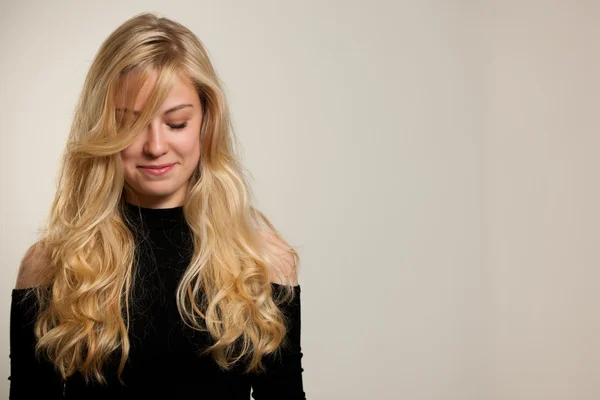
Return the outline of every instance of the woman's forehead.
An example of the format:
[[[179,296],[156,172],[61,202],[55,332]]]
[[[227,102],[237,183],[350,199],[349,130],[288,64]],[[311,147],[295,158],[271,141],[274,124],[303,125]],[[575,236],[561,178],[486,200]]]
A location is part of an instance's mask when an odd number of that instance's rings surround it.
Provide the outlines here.
[[[138,105],[138,101],[144,102],[150,94],[157,80],[158,76],[155,71],[149,71],[144,74],[140,72],[129,72],[119,77],[116,94],[118,104],[123,102],[130,103],[137,95],[136,108]],[[144,75],[146,79],[142,82]]]
[[[122,106],[134,104],[135,110],[140,110],[144,108],[146,101],[152,92],[158,78],[158,74],[154,71],[149,71],[144,74],[140,72],[130,72],[120,77],[116,97],[116,104]],[[199,103],[198,95],[195,87],[189,78],[179,73],[174,76],[174,81],[166,98],[164,103],[180,102]],[[140,80],[145,78],[145,81]]]

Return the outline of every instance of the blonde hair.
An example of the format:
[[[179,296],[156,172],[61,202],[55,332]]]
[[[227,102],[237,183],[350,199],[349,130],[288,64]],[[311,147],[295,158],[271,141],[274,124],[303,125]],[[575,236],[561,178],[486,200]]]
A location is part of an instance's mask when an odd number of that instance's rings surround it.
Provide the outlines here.
[[[128,338],[130,290],[134,282],[135,247],[133,234],[126,224],[124,210],[124,191],[130,189],[124,179],[120,153],[135,140],[136,136],[149,122],[170,91],[176,74],[184,74],[196,86],[201,102],[203,117],[200,133],[201,149],[200,161],[190,180],[187,199],[182,211],[193,235],[193,254],[176,292],[177,305],[183,321],[192,329],[208,331],[215,341],[206,350],[221,368],[228,369],[241,360],[247,363],[246,372],[263,370],[262,357],[279,350],[286,336],[286,321],[278,305],[293,298],[292,281],[282,275],[278,275],[285,289],[282,296],[272,296],[271,280],[276,262],[262,244],[259,228],[283,239],[264,215],[250,204],[250,192],[234,150],[234,135],[223,90],[218,77],[200,40],[189,30],[177,22],[145,13],[127,20],[106,39],[98,51],[86,77],[60,167],[56,194],[39,240],[47,257],[46,281],[51,284],[37,287],[35,292],[41,305],[35,327],[37,355],[50,359],[64,379],[78,371],[88,380],[106,383],[102,367],[116,350],[120,351],[118,374],[120,380],[131,347]],[[114,113],[119,78],[130,72],[139,72],[134,93],[138,92],[151,71],[159,76],[138,119],[121,119]],[[296,265],[300,259],[295,250],[289,246]]]

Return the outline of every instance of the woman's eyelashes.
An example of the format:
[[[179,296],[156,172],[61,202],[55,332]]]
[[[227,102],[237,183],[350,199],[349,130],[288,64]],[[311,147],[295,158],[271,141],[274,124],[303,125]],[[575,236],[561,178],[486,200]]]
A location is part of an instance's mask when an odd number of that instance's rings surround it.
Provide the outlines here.
[[[179,124],[168,124],[171,128],[176,130],[180,130],[186,127],[188,123],[187,124],[187,121]]]

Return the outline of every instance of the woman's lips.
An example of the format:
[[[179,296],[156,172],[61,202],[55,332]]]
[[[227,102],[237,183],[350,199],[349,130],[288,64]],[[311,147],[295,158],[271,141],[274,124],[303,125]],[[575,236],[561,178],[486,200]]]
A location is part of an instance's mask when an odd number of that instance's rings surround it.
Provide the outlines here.
[[[166,173],[170,171],[175,165],[175,163],[171,164],[166,164],[158,166],[141,166],[140,168],[144,171],[150,174],[155,175],[161,175]]]

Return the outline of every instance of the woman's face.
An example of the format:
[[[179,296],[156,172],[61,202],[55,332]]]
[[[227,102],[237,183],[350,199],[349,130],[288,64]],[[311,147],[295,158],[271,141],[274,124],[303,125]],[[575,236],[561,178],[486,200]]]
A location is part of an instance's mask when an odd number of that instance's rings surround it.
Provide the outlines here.
[[[124,169],[124,179],[131,187],[135,193],[135,198],[126,190],[125,200],[130,203],[149,208],[169,208],[184,205],[186,197],[189,179],[198,165],[200,154],[200,131],[202,116],[199,96],[193,84],[188,78],[180,76],[157,113],[144,131],[140,133],[135,142],[121,152]],[[153,84],[156,80],[156,73],[149,78],[136,99],[134,113],[142,110]],[[125,103],[117,100],[117,109],[123,109]],[[156,166],[168,166],[157,170]],[[129,78],[136,77],[130,73]]]

